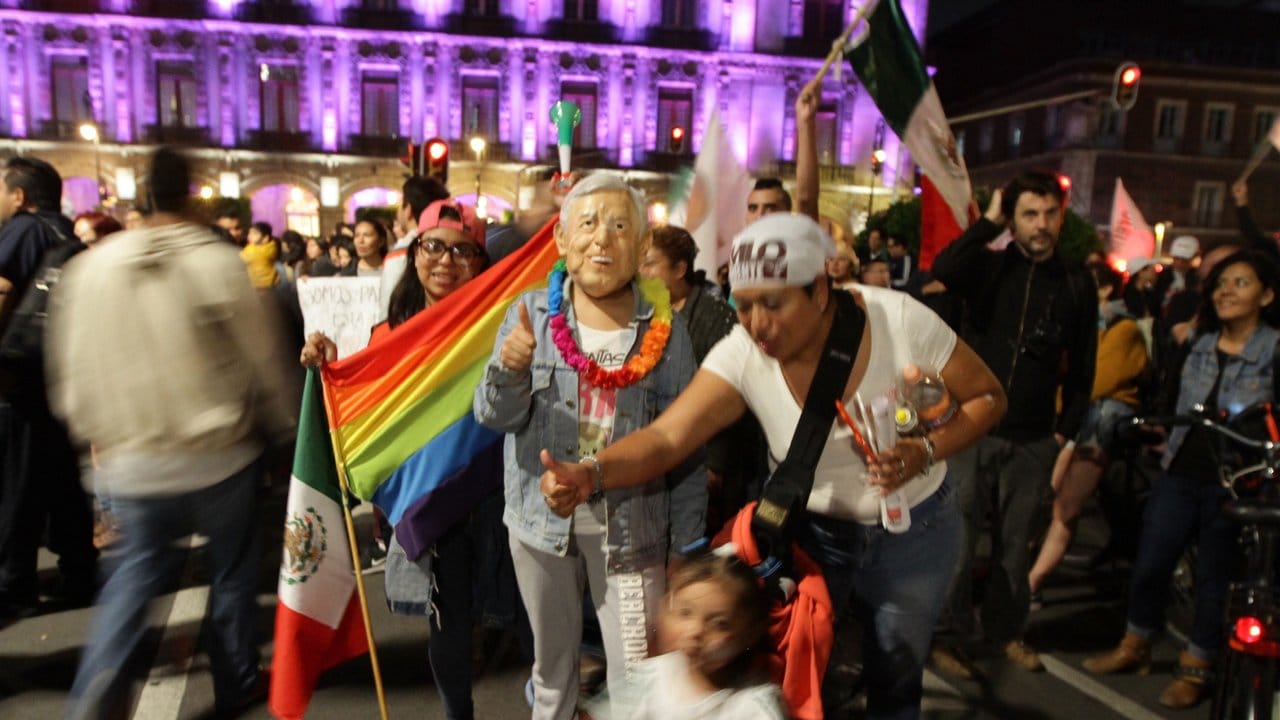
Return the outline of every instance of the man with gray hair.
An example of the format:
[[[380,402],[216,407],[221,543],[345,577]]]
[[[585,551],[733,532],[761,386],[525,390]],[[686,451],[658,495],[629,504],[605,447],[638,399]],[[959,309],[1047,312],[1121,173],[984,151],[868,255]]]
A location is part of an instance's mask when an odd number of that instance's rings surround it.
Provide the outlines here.
[[[554,457],[570,457],[594,470],[597,489],[602,481],[594,455],[611,442],[644,426],[662,412],[691,380],[695,367],[691,343],[661,281],[639,281],[636,276],[646,230],[644,197],[612,174],[595,174],[579,182],[567,196],[553,235],[563,258],[551,275],[547,289],[524,293],[508,312],[474,399],[474,411],[480,423],[504,433],[506,523],[518,583],[534,636],[534,720],[569,720],[577,711],[583,591],[589,588],[599,619],[611,689],[621,688],[628,665],[645,658],[665,585],[667,556],[702,536],[706,503],[706,478],[700,452],[671,471],[653,487],[598,492],[567,519],[555,514],[539,490],[540,475]]]

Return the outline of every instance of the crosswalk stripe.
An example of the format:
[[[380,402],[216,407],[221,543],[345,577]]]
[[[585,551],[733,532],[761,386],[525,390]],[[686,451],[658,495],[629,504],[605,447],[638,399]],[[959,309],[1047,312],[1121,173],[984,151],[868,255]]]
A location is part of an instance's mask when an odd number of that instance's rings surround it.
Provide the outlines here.
[[[1154,713],[1146,708],[1051,655],[1041,653],[1040,656],[1047,672],[1084,694],[1097,700],[1128,720],[1162,720],[1162,716]]]
[[[183,643],[170,664],[159,665],[153,664],[148,678],[137,700],[132,720],[177,720],[186,691],[191,664],[195,654],[196,636],[182,637]],[[173,630],[192,623],[198,628],[203,620],[208,602],[209,586],[201,585],[182,589],[174,596],[161,642],[161,647],[172,646]],[[193,536],[182,542],[183,550],[189,550],[196,545],[197,539]],[[189,556],[184,575],[190,576],[193,571]],[[191,577],[185,577],[182,585],[188,585]]]

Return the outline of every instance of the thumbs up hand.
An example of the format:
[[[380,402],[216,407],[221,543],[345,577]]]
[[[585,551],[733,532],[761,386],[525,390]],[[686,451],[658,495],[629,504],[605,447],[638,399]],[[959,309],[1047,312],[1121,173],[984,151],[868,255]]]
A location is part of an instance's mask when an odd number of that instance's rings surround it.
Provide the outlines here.
[[[500,351],[499,358],[503,366],[514,372],[523,372],[529,369],[537,343],[527,308],[523,301],[519,301],[519,324],[513,328],[506,338]]]
[[[549,508],[560,517],[568,517],[576,507],[590,497],[593,486],[592,469],[581,463],[568,463],[556,460],[547,449],[543,449],[540,454],[540,459],[546,470],[541,477],[540,488]]]

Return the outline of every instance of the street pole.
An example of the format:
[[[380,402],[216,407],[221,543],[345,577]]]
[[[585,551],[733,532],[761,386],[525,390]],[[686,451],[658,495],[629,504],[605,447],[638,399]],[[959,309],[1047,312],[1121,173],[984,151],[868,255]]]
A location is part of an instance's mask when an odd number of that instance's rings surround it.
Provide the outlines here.
[[[475,191],[477,215],[480,215],[484,208],[481,199],[481,169],[482,155],[486,147],[486,142],[484,138],[480,136],[474,136],[470,142],[470,146],[475,154],[476,159],[475,182]]]

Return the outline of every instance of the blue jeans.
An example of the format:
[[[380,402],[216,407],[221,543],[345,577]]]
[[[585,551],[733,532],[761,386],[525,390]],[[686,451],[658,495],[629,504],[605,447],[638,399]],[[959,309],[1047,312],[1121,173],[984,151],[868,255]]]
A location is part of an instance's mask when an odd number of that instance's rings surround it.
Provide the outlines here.
[[[212,578],[208,631],[212,645],[208,648],[217,710],[223,712],[237,704],[255,686],[260,657],[254,636],[256,572],[260,558],[255,492],[260,470],[256,462],[213,486],[185,494],[159,497],[113,497],[113,504],[123,534],[120,565],[108,579],[98,599],[98,607],[71,691],[67,718],[109,718],[128,697],[128,684],[133,678],[128,663],[147,631],[146,615],[149,602],[169,586],[181,565],[172,543],[195,532],[210,538],[204,552]]]
[[[822,566],[837,619],[851,601],[864,633],[864,670],[868,691],[867,717],[876,720],[920,717],[923,669],[930,647],[934,625],[943,607],[952,570],[957,560],[964,531],[949,478],[938,490],[911,510],[911,529],[900,535],[890,534],[880,527],[812,515],[798,537],[801,547]]]
[[[1127,623],[1130,631],[1145,638],[1163,627],[1171,577],[1178,561],[1194,535],[1198,545],[1195,573],[1195,611],[1188,650],[1202,660],[1215,660],[1223,638],[1224,606],[1232,571],[1237,566],[1239,526],[1220,512],[1228,497],[1227,491],[1218,484],[1167,472],[1154,483],[1148,500],[1132,577]]]

